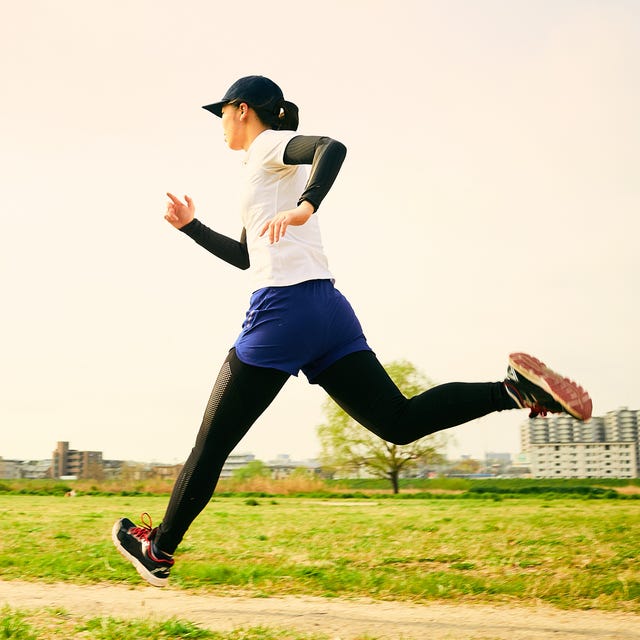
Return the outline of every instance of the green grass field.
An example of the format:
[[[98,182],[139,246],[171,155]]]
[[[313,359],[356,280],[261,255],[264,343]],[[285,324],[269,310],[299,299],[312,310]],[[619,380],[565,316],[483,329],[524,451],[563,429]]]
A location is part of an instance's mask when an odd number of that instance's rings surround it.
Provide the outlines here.
[[[482,602],[517,601],[543,601],[564,608],[597,608],[640,612],[640,574],[638,568],[640,533],[637,501],[547,500],[522,498],[517,500],[316,500],[300,498],[216,498],[196,521],[177,553],[171,584],[186,589],[265,596],[288,594],[308,594],[332,597],[357,596],[418,602],[432,599]],[[110,529],[116,519],[124,514],[137,521],[141,511],[148,511],[158,524],[166,505],[167,497],[65,497],[0,495],[0,578],[48,581],[97,582],[138,584],[141,580],[111,545]]]

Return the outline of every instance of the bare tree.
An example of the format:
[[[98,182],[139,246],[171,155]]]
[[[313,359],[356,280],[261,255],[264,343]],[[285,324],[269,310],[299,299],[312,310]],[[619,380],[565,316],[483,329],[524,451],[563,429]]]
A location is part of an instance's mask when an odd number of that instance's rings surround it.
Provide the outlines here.
[[[360,425],[338,406],[332,399],[328,398],[323,407],[327,421],[316,429],[321,445],[321,460],[322,464],[344,472],[351,472],[362,468],[375,477],[389,480],[395,493],[399,493],[399,479],[402,474],[421,464],[434,464],[442,462],[444,458],[441,452],[447,441],[446,436],[441,433],[426,436],[407,445],[398,445],[386,442]],[[435,385],[411,363],[407,361],[394,361],[384,367],[402,392],[409,398]]]

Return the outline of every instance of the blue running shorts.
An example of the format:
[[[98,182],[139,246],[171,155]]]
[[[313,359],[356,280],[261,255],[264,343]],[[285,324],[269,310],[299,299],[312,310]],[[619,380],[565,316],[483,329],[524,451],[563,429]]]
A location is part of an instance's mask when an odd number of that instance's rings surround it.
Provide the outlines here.
[[[253,293],[250,300],[250,306],[235,346],[237,357],[246,364],[280,370],[296,376],[301,369],[310,382],[329,366],[348,354],[359,351],[370,350],[360,324],[349,302],[334,286],[331,280],[319,279],[288,286],[262,288]]]

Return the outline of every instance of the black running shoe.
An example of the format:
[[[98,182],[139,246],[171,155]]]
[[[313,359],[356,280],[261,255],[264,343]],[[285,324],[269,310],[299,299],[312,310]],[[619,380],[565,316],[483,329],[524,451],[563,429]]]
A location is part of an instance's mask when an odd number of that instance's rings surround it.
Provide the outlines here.
[[[507,392],[520,408],[530,408],[530,418],[549,413],[560,413],[565,412],[582,421],[590,420],[592,413],[592,401],[587,392],[579,385],[548,368],[545,364],[533,357],[523,353],[512,353],[509,358],[509,364],[504,384]]]
[[[141,577],[150,584],[157,587],[163,587],[167,585],[171,567],[175,563],[172,557],[155,549],[152,541],[155,536],[157,529],[151,527],[151,517],[146,513],[142,513],[142,526],[137,526],[127,518],[122,518],[115,523],[112,530],[112,539],[114,544],[123,557],[131,562]]]

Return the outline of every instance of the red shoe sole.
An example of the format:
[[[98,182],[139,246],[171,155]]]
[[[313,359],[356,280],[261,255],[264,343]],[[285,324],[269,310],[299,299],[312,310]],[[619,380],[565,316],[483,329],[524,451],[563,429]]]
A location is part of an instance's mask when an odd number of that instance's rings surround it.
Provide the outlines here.
[[[579,420],[586,421],[592,417],[592,401],[587,391],[577,384],[569,379],[560,375],[549,368],[541,361],[527,354],[521,353],[514,353],[509,355],[509,363],[517,371],[542,388],[554,398],[566,411]]]

